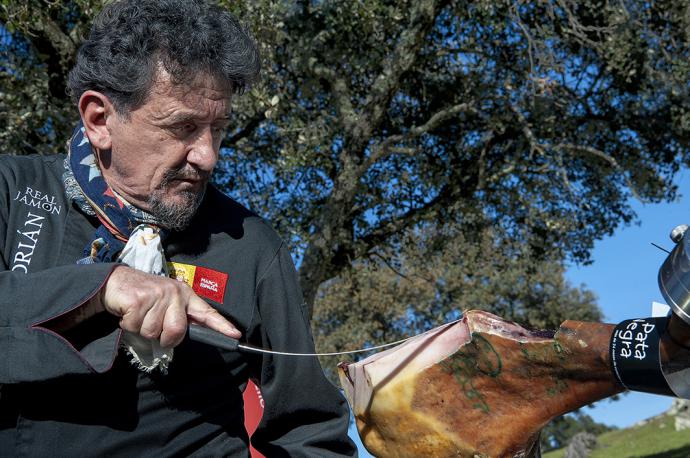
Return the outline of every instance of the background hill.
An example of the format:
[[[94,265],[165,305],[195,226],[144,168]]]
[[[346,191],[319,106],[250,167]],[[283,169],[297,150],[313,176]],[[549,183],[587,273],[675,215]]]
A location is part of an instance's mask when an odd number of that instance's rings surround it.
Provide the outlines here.
[[[598,444],[591,454],[589,458],[685,458],[690,457],[690,429],[677,430],[677,426],[687,425],[687,410],[679,413],[675,405],[667,412],[639,423],[629,428],[606,432],[597,437]],[[562,458],[566,456],[564,448],[543,454],[544,458]]]

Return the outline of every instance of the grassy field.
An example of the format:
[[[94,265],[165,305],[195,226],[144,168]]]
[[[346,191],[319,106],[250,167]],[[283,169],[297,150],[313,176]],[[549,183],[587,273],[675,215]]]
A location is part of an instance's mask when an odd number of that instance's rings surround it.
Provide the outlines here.
[[[644,425],[605,433],[598,437],[598,445],[589,458],[690,458],[690,430],[676,432],[674,426],[675,417],[665,416],[653,420]],[[564,450],[562,449],[543,454],[543,458],[564,458]]]

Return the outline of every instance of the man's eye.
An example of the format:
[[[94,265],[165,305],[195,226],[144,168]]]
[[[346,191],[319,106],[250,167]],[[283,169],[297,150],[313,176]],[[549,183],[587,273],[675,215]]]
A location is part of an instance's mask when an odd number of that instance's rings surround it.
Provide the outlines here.
[[[179,133],[186,134],[193,133],[196,129],[196,125],[192,123],[182,123],[173,126],[173,130]]]

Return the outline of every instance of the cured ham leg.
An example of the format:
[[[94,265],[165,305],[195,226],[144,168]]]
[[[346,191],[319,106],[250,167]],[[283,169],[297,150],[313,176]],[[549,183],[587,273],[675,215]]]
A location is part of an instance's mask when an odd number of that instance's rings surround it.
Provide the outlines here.
[[[378,457],[525,457],[534,455],[540,429],[554,417],[622,391],[611,372],[608,349],[614,325],[569,321],[564,322],[556,332],[533,332],[483,311],[469,311],[461,321],[440,327],[411,339],[401,345],[356,363],[340,363],[339,372],[342,385],[353,409],[360,435],[367,449]]]

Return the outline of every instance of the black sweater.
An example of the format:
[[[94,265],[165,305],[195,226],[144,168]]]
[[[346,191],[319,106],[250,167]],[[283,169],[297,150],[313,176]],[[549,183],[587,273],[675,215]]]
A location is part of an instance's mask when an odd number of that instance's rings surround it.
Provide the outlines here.
[[[65,196],[62,181],[64,156],[40,157],[0,156],[0,440],[0,456],[248,456],[248,440],[243,423],[242,391],[250,377],[261,387],[266,409],[251,443],[266,456],[353,456],[357,453],[347,435],[349,409],[336,388],[326,380],[316,358],[253,355],[222,350],[186,339],[177,347],[167,374],[146,374],[135,369],[117,349],[120,333],[116,319],[103,312],[64,335],[50,331],[52,321],[85,302],[103,286],[115,264],[76,265],[99,223],[71,204]],[[313,343],[293,263],[283,243],[264,221],[211,186],[189,229],[171,235],[164,244],[167,260],[228,274],[224,296],[209,302],[242,331],[243,339],[256,346],[294,352],[313,352]]]

